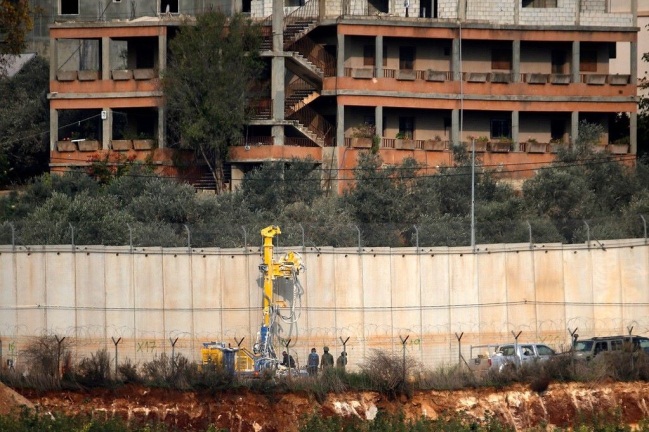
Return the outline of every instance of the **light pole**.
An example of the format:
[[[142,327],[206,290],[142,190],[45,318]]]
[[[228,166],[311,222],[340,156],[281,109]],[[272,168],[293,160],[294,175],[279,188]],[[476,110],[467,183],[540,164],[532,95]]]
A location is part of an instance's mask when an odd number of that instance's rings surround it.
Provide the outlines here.
[[[475,252],[475,137],[472,140],[472,152],[471,175],[471,235],[471,244],[472,252]]]

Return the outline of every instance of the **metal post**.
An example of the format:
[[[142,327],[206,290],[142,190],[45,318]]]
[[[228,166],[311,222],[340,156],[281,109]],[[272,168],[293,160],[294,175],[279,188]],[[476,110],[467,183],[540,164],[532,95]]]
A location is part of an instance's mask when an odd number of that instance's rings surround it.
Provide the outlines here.
[[[118,345],[122,338],[120,336],[116,341],[114,337],[111,337],[115,347],[115,378],[117,381],[118,375]]]
[[[339,338],[341,341],[343,345],[343,352],[347,353],[346,352],[346,344],[347,342],[350,338],[351,337],[347,337],[344,341],[341,336],[340,338],[339,336]]]
[[[403,356],[402,361],[402,365],[403,381],[405,384],[406,380],[406,343],[409,337],[409,335],[405,337],[405,339],[400,336],[399,335],[402,344]]]
[[[187,244],[188,252],[191,253],[191,234],[189,229],[187,225],[185,224],[183,224],[187,234]]]
[[[522,365],[521,364],[521,360],[519,355],[518,354],[518,339],[522,331],[517,332],[519,333],[514,333],[514,331],[511,331],[512,335],[514,336],[515,342],[515,357],[518,361],[518,366]]]
[[[413,225],[414,230],[415,228],[416,236],[416,245],[417,253],[419,253],[419,231],[416,225]]]
[[[583,222],[586,227],[587,231],[587,245],[590,250],[590,228],[586,220],[583,221]]]
[[[647,225],[645,217],[642,215],[640,215],[641,218],[643,222],[644,234],[644,243],[647,244]]]
[[[573,329],[575,330],[570,330],[570,328],[568,328],[569,334],[570,332],[572,342],[571,351],[571,363],[573,370],[573,374],[576,373],[575,364],[575,348],[577,340],[579,336],[576,332],[577,332],[578,328]]]
[[[305,232],[303,227],[301,223],[299,223],[298,226],[300,227],[302,236],[302,247],[303,253],[305,250]]]
[[[9,223],[9,224],[11,231],[12,250],[16,249],[15,248],[15,228],[13,223]],[[646,239],[646,236],[645,237]]]
[[[247,232],[245,228],[245,226],[241,226],[242,231],[243,229],[244,235],[244,248],[247,252]]]
[[[533,248],[533,247],[532,228],[530,223],[528,222],[530,221],[526,221],[528,227],[529,235],[530,250],[534,249]]]
[[[472,141],[472,159],[471,182],[471,247],[473,252],[475,253],[475,137]]]
[[[291,356],[289,347],[291,340],[292,339],[288,339],[285,346],[288,357],[288,366],[287,364],[288,370],[288,375],[289,381],[291,378],[291,367],[290,360]]]
[[[133,250],[133,244],[132,229],[130,225],[130,224],[127,223],[127,225],[129,232],[129,239],[130,251],[132,254]]]
[[[357,230],[358,236],[358,251],[359,255],[362,251],[361,242],[361,232],[357,225],[353,225],[356,230]]]
[[[59,339],[57,335],[55,335],[55,338],[57,342],[57,379],[60,380],[61,378],[60,367],[61,347],[62,344],[66,337]]]
[[[455,335],[458,342],[458,364],[461,366],[463,360],[461,346],[461,340],[463,336],[463,332],[462,332],[458,335],[457,331],[455,334]]]
[[[73,250],[75,245],[74,236],[74,228],[72,224],[70,222],[69,225],[71,232],[71,244]]]
[[[175,345],[178,339],[178,337],[176,337],[173,341],[170,336],[169,340],[172,346],[172,352],[171,361],[172,373],[174,372],[175,368]]]

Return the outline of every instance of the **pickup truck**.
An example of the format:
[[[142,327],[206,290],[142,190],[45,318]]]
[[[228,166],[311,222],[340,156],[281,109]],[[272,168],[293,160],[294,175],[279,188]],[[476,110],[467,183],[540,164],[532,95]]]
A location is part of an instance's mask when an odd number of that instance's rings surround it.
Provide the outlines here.
[[[469,365],[470,369],[478,375],[483,375],[489,370],[496,370],[501,372],[508,366],[517,367],[527,363],[539,361],[546,361],[557,353],[545,344],[537,343],[512,343],[500,345],[486,345],[488,350],[486,355],[480,355],[470,361]]]

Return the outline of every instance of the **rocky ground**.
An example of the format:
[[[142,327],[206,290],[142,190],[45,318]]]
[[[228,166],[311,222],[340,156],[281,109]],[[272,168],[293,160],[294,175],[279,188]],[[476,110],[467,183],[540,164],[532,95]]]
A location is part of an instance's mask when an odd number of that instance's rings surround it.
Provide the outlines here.
[[[110,390],[40,392],[21,391],[22,395],[0,385],[0,413],[5,413],[13,407],[24,404],[36,406],[53,413],[60,412],[68,414],[88,413],[96,417],[119,415],[128,419],[159,419],[187,430],[204,430],[210,422],[219,427],[235,431],[297,431],[302,418],[316,411],[326,415],[355,416],[365,419],[372,419],[380,409],[394,412],[402,410],[410,417],[426,416],[434,418],[446,412],[462,411],[479,419],[491,415],[521,430],[543,423],[564,427],[569,426],[577,417],[618,410],[628,424],[634,424],[643,418],[649,417],[649,384],[642,382],[629,383],[567,384],[551,384],[545,392],[539,394],[524,386],[514,386],[504,389],[485,388],[457,391],[436,391],[416,392],[412,398],[390,401],[375,392],[330,394],[323,403],[317,402],[313,396],[301,394],[284,394],[262,395],[245,392],[210,395],[206,393],[184,392],[129,385]]]

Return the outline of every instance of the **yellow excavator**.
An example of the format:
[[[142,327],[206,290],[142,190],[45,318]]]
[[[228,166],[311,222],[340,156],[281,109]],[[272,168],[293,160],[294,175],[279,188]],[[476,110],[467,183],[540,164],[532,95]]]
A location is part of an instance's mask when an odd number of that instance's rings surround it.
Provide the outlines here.
[[[299,316],[297,311],[303,291],[297,277],[304,268],[301,256],[295,252],[288,252],[279,258],[275,260],[273,239],[282,232],[278,226],[272,225],[261,230],[261,235],[263,239],[263,261],[259,268],[263,275],[262,314],[262,323],[252,352],[245,348],[234,348],[221,342],[214,342],[204,343],[201,352],[202,364],[220,364],[233,372],[253,372],[257,374],[267,369],[276,370],[279,363],[274,347],[277,342],[278,318],[291,325],[295,325]],[[275,296],[274,281],[279,278],[286,280],[292,285],[293,291],[290,307],[290,312],[287,316],[282,313],[282,307],[286,307],[286,302],[278,302]]]

